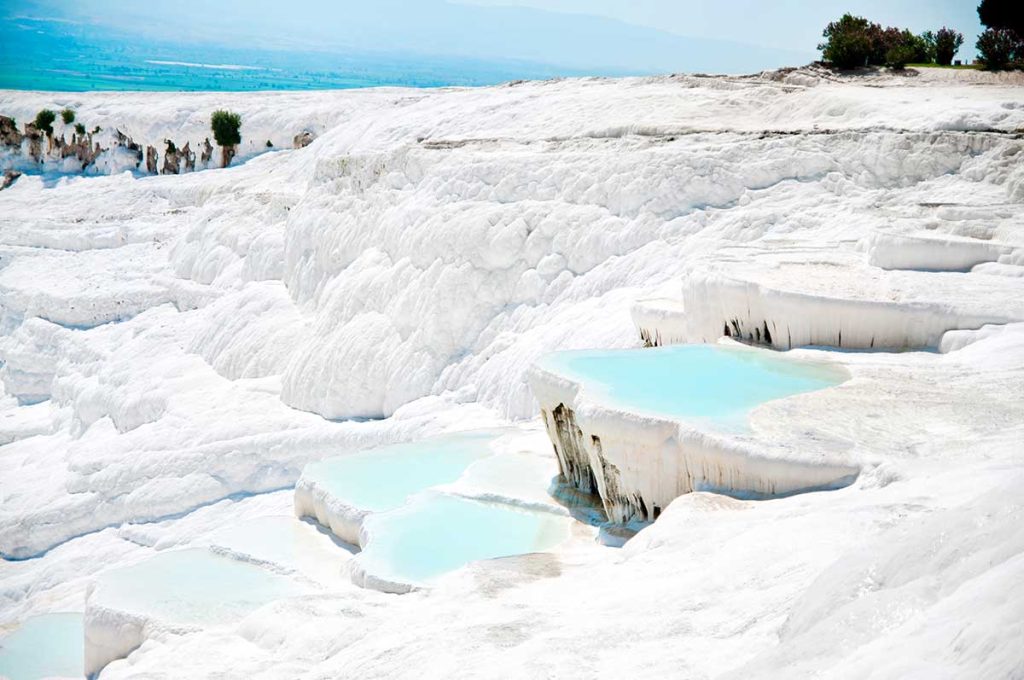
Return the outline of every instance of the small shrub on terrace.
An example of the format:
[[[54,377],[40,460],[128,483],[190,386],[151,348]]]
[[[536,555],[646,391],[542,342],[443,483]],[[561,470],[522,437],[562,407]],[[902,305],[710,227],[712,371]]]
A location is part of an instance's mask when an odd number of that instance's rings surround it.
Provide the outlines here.
[[[217,144],[223,147],[230,147],[239,144],[241,140],[240,134],[241,118],[239,114],[223,110],[216,110],[211,117],[211,127]]]
[[[38,112],[35,118],[34,123],[35,127],[40,131],[44,132],[48,135],[53,135],[53,123],[56,119],[56,115],[51,109],[43,109]]]

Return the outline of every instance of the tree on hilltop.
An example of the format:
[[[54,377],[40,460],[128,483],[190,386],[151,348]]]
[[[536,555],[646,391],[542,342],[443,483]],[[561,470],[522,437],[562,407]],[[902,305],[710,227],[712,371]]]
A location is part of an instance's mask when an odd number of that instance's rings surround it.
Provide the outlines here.
[[[977,10],[981,23],[988,28],[997,29],[1001,28],[1013,30],[1020,37],[1024,37],[1024,4],[1017,0],[982,0],[978,6]]]
[[[990,70],[1002,69],[1015,64],[1024,68],[1024,4],[1019,0],[982,0],[977,9],[980,21],[987,28],[979,37],[976,43],[980,61]]]
[[[872,26],[867,19],[846,13],[838,21],[830,22],[823,32],[824,42],[818,45],[818,49],[822,51],[823,59],[838,68],[849,69],[867,65],[873,47],[871,36]]]
[[[956,31],[943,27],[935,35],[935,60],[937,64],[946,66],[951,65],[954,57],[957,52],[963,44],[963,35]]]

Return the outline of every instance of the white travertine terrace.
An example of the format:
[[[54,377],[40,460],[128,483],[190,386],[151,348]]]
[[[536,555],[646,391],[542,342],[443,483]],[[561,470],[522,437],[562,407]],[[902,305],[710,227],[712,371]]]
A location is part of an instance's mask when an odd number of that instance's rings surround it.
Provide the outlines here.
[[[720,250],[716,257],[695,267],[683,280],[681,301],[672,306],[662,303],[655,313],[642,301],[634,309],[634,320],[642,338],[671,338],[670,342],[711,342],[722,336],[783,350],[805,346],[822,346],[849,349],[909,349],[936,348],[945,332],[1024,320],[1024,304],[1016,277],[981,269],[972,272],[942,271],[886,270],[866,264],[863,253],[843,250],[838,243],[833,249],[741,248]],[[977,259],[968,252],[960,262],[972,266]]]
[[[753,434],[719,433],[713,426],[701,425],[681,419],[649,414],[626,407],[615,407],[588,394],[587,385],[550,369],[536,366],[531,373],[531,385],[541,407],[542,419],[556,451],[563,477],[580,491],[598,495],[609,519],[617,523],[654,520],[676,498],[696,490],[752,498],[780,496],[805,491],[838,488],[853,482],[861,468],[840,445],[817,442],[811,438],[778,440]]]
[[[426,591],[401,598],[365,590],[340,577],[312,596],[283,597],[235,621],[185,632],[166,629],[103,669],[101,677],[408,677],[640,677],[1013,677],[1020,669],[1023,607],[1024,278],[1019,257],[1024,219],[1024,82],[1021,75],[933,69],[853,78],[800,69],[747,77],[687,76],[518,83],[494,88],[273,93],[92,93],[0,92],[0,113],[29,121],[40,108],[74,107],[83,123],[126,131],[141,145],[206,136],[209,112],[221,107],[241,113],[243,145],[233,167],[178,175],[133,177],[114,158],[84,177],[51,164],[26,173],[0,192],[0,625],[5,630],[41,613],[81,610],[89,582],[172,549],[201,548],[243,519],[293,514],[293,488],[306,464],[348,452],[466,429],[499,426],[543,432],[528,375],[537,359],[555,350],[640,347],[629,313],[637,300],[672,299],[642,306],[637,317],[656,341],[716,342],[734,319],[744,342],[809,344],[834,348],[790,350],[797,360],[841,362],[853,377],[837,387],[768,402],[749,412],[749,433],[725,442],[670,423],[599,412],[569,386],[553,382],[543,404],[572,403],[578,427],[618,446],[628,483],[658,501],[662,516],[617,551],[584,540],[544,553],[469,565]],[[699,491],[668,499],[692,481],[772,491],[838,479],[858,469],[856,481],[837,490],[750,501]],[[258,145],[309,128],[318,137],[306,148],[263,152]],[[679,442],[693,442],[709,472],[679,473]],[[527,448],[552,468],[556,457],[542,435]],[[326,545],[341,573],[351,556],[306,524]]]

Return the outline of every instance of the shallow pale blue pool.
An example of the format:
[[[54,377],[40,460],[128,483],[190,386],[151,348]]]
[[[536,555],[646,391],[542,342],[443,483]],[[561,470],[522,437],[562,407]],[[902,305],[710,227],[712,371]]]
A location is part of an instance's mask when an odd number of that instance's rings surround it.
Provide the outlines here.
[[[151,616],[166,623],[202,625],[228,623],[241,618],[269,602],[304,592],[295,581],[268,571],[260,567],[221,556],[204,549],[187,549],[160,553],[138,564],[105,572],[97,579],[99,604],[107,608]]]
[[[495,431],[471,432],[367,450],[307,465],[303,472],[304,477],[315,480],[318,485],[349,506],[373,512],[379,512],[399,508],[413,495],[428,488],[456,481],[470,464],[492,454],[488,444],[499,435]]]
[[[83,614],[79,613],[56,613],[37,616],[26,620],[19,628],[0,638],[0,676],[15,680],[35,680],[46,677],[66,677],[81,678],[84,674]]]
[[[503,504],[488,503],[442,494],[429,492],[419,496],[408,505],[398,510],[370,516],[365,525],[372,539],[357,558],[368,573],[396,582],[419,584],[474,561],[548,550],[569,537],[572,519],[550,513],[527,510]]]
[[[840,367],[794,360],[771,350],[726,347],[715,345],[677,345],[650,349],[566,351],[549,354],[539,362],[542,368],[581,383],[589,397],[607,405],[641,412],[678,418],[708,421],[721,428],[734,429],[745,427],[747,412],[766,401],[838,385],[849,377]]]

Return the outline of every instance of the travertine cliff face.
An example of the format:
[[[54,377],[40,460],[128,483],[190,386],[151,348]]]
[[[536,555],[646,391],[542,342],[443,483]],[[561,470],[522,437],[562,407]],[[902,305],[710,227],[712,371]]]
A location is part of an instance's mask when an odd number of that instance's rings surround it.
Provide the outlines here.
[[[0,190],[6,189],[13,184],[22,173],[12,170],[6,170],[0,180]]]
[[[33,123],[27,123],[25,126],[24,138],[28,139],[28,155],[37,162],[42,162],[42,145],[43,133],[37,129]]]
[[[181,150],[182,158],[184,165],[184,172],[191,172],[195,170],[195,153],[191,151],[190,144],[187,142]]]
[[[210,161],[212,158],[213,148],[208,137],[203,141],[203,146],[201,152],[201,163],[204,167],[208,167]]]
[[[74,171],[74,165],[68,166],[65,161],[72,158],[78,162],[79,169],[83,171],[94,165],[102,154],[115,149],[124,149],[136,157],[136,168],[141,164],[143,157],[142,148],[129,137],[116,129],[109,146],[105,147],[94,136],[101,131],[99,127],[90,132],[81,132],[77,130],[71,133],[70,141],[66,139],[66,134],[47,134],[37,128],[33,122],[25,123],[23,133],[18,130],[15,119],[5,116],[0,116],[0,152],[5,152],[5,160],[14,162],[4,163],[2,170],[13,170],[20,156],[38,164],[53,162],[60,164],[61,170]]]
[[[129,137],[125,135],[119,130],[115,130],[115,140],[114,145],[118,147],[124,148],[136,155],[136,168],[140,165],[143,159],[143,152],[141,146]]]
[[[167,145],[164,157],[164,162],[160,172],[163,174],[178,174],[193,171],[195,167],[195,155],[190,149],[189,142],[179,149],[171,140],[167,140]]]
[[[180,146],[172,139],[165,139],[166,148],[161,152],[158,145],[142,144],[112,125],[106,133],[98,126],[88,132],[79,124],[73,132],[69,125],[49,133],[37,128],[33,122],[25,123],[21,131],[14,117],[0,115],[0,171],[17,168],[21,171],[27,170],[24,162],[56,165],[60,172],[88,171],[92,173],[122,172],[127,169],[148,174],[181,174],[214,167],[228,167],[241,151],[240,145],[221,147],[221,161],[219,166],[213,158],[216,147],[207,136],[199,145],[194,152],[189,141]],[[299,149],[309,145],[317,136],[312,132],[305,130],[293,137],[293,147]],[[76,160],[79,164],[67,163],[70,159]]]
[[[0,116],[0,144],[10,147],[15,146],[20,146],[22,141],[23,136],[17,129],[16,121],[12,118],[5,116]]]

